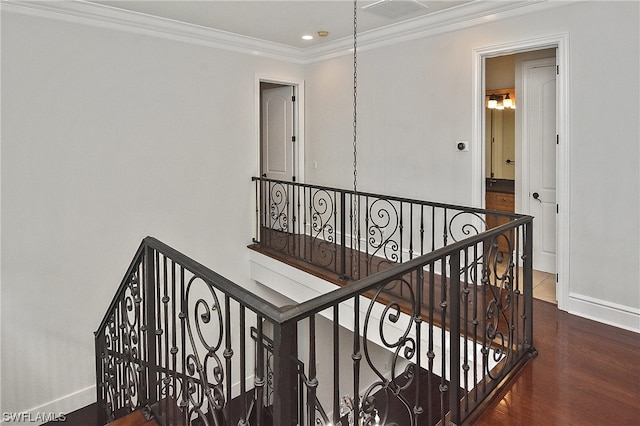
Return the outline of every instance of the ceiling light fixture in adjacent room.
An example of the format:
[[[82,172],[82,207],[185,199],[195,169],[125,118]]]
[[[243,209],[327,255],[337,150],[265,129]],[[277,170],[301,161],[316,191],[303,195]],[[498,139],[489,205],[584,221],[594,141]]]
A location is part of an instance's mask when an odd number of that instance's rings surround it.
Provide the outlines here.
[[[306,34],[307,35],[303,35],[302,38],[304,40],[312,40],[314,37],[312,35]]]

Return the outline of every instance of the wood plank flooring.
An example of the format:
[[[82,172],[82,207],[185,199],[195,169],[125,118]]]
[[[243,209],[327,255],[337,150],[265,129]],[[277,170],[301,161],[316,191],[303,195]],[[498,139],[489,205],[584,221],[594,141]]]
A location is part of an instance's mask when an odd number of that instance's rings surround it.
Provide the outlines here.
[[[498,400],[494,402],[474,424],[479,426],[526,425],[640,425],[640,334],[624,330],[582,318],[560,311],[551,303],[534,300],[534,344],[540,355],[525,366]]]

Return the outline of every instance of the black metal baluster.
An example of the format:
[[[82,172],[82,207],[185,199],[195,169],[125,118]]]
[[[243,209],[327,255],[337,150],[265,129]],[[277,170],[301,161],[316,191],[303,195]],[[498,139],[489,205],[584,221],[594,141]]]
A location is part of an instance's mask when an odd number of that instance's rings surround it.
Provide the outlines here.
[[[520,285],[520,269],[519,265],[520,255],[520,236],[523,229],[523,224],[514,231],[515,239],[513,250],[515,254],[513,260],[514,263],[513,282],[514,289],[516,294],[517,306],[516,312],[518,317],[514,323],[513,321],[515,334],[514,338],[518,348],[518,354],[525,350],[523,346],[524,342],[521,333],[521,325],[520,321],[522,318],[521,309],[524,314],[524,301],[520,301],[523,295]]]
[[[523,317],[524,319],[524,330],[525,334],[524,338],[525,344],[530,354],[535,355],[537,352],[534,346],[533,335],[533,308],[532,263],[532,246],[533,232],[532,228],[533,224],[530,220],[528,223],[524,224],[524,251],[523,255],[524,259],[524,274],[523,272],[524,286],[525,310]]]
[[[178,314],[176,306],[176,263],[172,259],[171,266],[171,280],[172,322],[171,326],[172,334],[172,345],[171,349],[172,359],[172,368],[171,370],[173,378],[173,382],[172,386],[173,392],[172,405],[173,419],[173,423],[177,424],[178,420],[177,399],[177,370],[178,372],[177,363],[177,355],[178,351],[177,342],[177,322]]]
[[[341,264],[341,268],[340,273],[342,279],[346,279],[346,222],[345,224],[346,216],[346,208],[345,204],[346,200],[346,195],[345,191],[340,191],[340,227],[341,237],[340,241]]]
[[[225,332],[225,349],[223,353],[225,360],[226,398],[226,402],[224,406],[224,416],[227,422],[232,422],[230,409],[230,405],[232,398],[232,379],[231,375],[232,371],[232,358],[234,353],[232,348],[231,337],[231,314],[230,299],[229,295],[225,295],[225,322],[224,326]],[[241,377],[240,381],[244,381],[244,377]]]
[[[305,241],[304,246],[304,252],[303,257],[304,259],[308,259],[307,254],[307,248],[308,244],[307,231],[308,224],[307,211],[307,187],[303,188],[303,195],[304,199],[303,202],[303,207],[302,209],[304,217],[303,225],[304,241]],[[311,190],[309,187],[309,191]]]
[[[354,418],[358,423],[359,416],[360,396],[359,398],[360,386],[360,364],[362,357],[360,350],[360,299],[359,301],[360,295],[359,294],[354,297],[354,323],[353,334],[354,338],[353,343],[353,351],[352,355],[353,365],[353,412]]]
[[[464,319],[463,323],[464,331],[463,335],[464,337],[464,361],[462,366],[464,373],[463,382],[464,380],[465,404],[465,412],[469,412],[469,399],[466,394],[469,388],[468,374],[469,370],[468,342],[469,332],[469,291],[470,293],[469,284],[469,269],[470,263],[469,258],[468,247],[465,247],[463,252],[464,256],[464,261],[462,265],[464,272],[462,300],[462,309],[464,309],[462,314]]]
[[[399,251],[398,255],[399,263],[403,263],[403,235],[404,225],[403,210],[403,206],[404,202],[400,201],[399,216],[399,245],[398,249]],[[401,296],[402,294],[402,289],[403,287],[401,285]],[[391,239],[392,235],[388,237]]]
[[[105,406],[106,404],[106,389],[104,365],[103,359],[106,355],[105,338],[106,329],[102,328],[97,331],[94,335],[95,353],[95,369],[97,386],[96,387],[96,396],[97,406],[96,417],[98,425],[104,425],[107,423]]]
[[[450,256],[450,266],[449,299],[450,313],[449,317],[450,325],[450,355],[449,404],[449,409],[451,417],[450,421],[454,424],[460,424],[461,414],[460,399],[458,393],[460,386],[460,370],[459,366],[460,356],[460,252],[456,249]]]
[[[414,307],[416,344],[416,382],[414,407],[415,421],[413,426],[420,426],[420,416],[425,411],[420,402],[421,389],[422,351],[422,339],[421,328],[423,319],[422,316],[422,294],[424,282],[424,271],[421,266],[415,273],[416,278],[416,282],[415,286],[416,292]],[[411,276],[414,276],[413,272]]]
[[[429,273],[429,297],[427,306],[429,310],[428,350],[427,356],[428,358],[428,370],[433,373],[435,355],[434,350],[434,331],[435,309],[435,262],[433,261],[428,265]],[[434,418],[433,408],[433,403],[432,403],[434,396],[432,391],[433,387],[433,381],[432,374],[429,374],[427,379],[428,407],[428,418],[430,419]]]
[[[307,383],[308,389],[307,403],[308,407],[308,426],[315,426],[316,396],[318,381],[316,375],[316,350],[315,339],[316,335],[315,328],[315,314],[308,317],[309,323],[309,378]]]
[[[312,190],[310,187],[309,196],[309,210],[310,230],[311,238],[310,242],[309,255],[309,259],[312,263],[313,262],[314,250],[314,244],[315,238],[313,227],[313,205],[314,193],[313,195]]]
[[[371,273],[371,260],[369,256],[369,222],[370,218],[369,213],[369,197],[365,195],[365,231],[364,229],[365,235],[365,273],[368,277]],[[358,225],[360,228],[360,222],[358,219]],[[358,278],[363,278],[359,276]]]
[[[421,256],[425,254],[424,249],[424,235],[425,231],[424,226],[424,205],[421,204],[420,209],[420,254]]]
[[[297,256],[299,259],[302,255],[302,246],[305,244],[305,240],[304,236],[301,232],[301,222],[300,218],[301,214],[301,204],[300,202],[301,198],[300,193],[301,187],[299,184],[297,187],[297,200],[296,215],[298,219],[297,222],[297,229],[296,233],[299,240]],[[304,192],[304,188],[302,188],[303,194]]]
[[[435,251],[435,241],[436,223],[435,214],[436,216],[435,206],[432,206],[431,216],[432,220],[431,233],[431,251]]]
[[[180,270],[180,312],[179,316],[180,320],[181,340],[181,350],[182,390],[181,392],[182,398],[180,402],[180,407],[182,414],[181,416],[186,425],[188,421],[188,404],[187,400],[188,384],[186,379],[187,375],[186,367],[187,365],[187,355],[186,330],[187,308],[185,288],[185,267],[181,265]]]
[[[261,179],[253,179],[255,187],[255,218],[256,226],[255,233],[253,241],[255,243],[261,241],[260,234],[260,211],[259,213],[260,207],[260,191]]]
[[[243,402],[243,408],[238,426],[244,426],[248,425],[248,420],[247,416],[249,411],[249,406],[246,394],[247,393],[246,386],[246,331],[246,309],[244,305],[240,305],[240,329],[239,327],[240,341],[239,353],[240,359],[240,396]]]
[[[334,252],[333,256],[334,270],[336,273],[340,273],[341,269],[338,265],[339,258],[338,255],[340,251],[339,246],[339,241],[336,235],[339,229],[338,226],[338,201],[337,192],[335,189],[333,192],[333,208],[334,206],[333,215],[334,223],[333,227],[334,233]]]
[[[146,320],[147,322],[147,359],[149,367],[147,367],[148,373],[148,382],[149,402],[155,403],[158,399],[157,388],[158,384],[158,380],[155,366],[157,365],[156,352],[156,272],[156,266],[155,251],[147,246],[145,249],[145,282],[146,286],[147,314]]]
[[[413,240],[414,226],[413,207],[413,203],[409,203],[410,209],[409,217],[410,221],[409,242],[409,260],[413,259]]]
[[[474,275],[473,284],[474,288],[473,295],[473,312],[472,316],[473,320],[473,335],[474,349],[473,353],[474,385],[474,403],[478,401],[478,376],[479,378],[477,352],[476,348],[479,339],[478,334],[478,330],[479,322],[478,317],[479,313],[478,304],[478,296],[484,297],[484,289],[481,285],[482,276],[477,275],[482,272],[477,270],[479,266],[477,262],[480,256],[478,248],[481,243],[479,242],[474,244],[473,249],[473,277]]]
[[[295,233],[296,220],[295,207],[296,204],[295,199],[295,188],[293,183],[287,184],[287,211],[291,218],[291,222],[287,225],[287,235],[288,240],[291,240],[291,247],[288,249],[292,256],[296,257],[297,243],[297,239]],[[291,194],[291,203],[289,203],[289,191]]]
[[[446,414],[445,401],[446,393],[448,389],[447,380],[446,360],[447,346],[446,333],[442,332],[441,335],[441,354],[440,352],[441,360],[441,380],[439,389],[440,391],[440,400],[441,418],[444,419]],[[441,316],[440,320],[443,327],[447,324],[447,272],[446,274],[447,269],[446,254],[444,258],[439,259],[441,266],[441,277],[440,282],[441,286],[440,293],[440,300]]]
[[[448,242],[448,231],[447,216],[447,212],[448,212],[447,208],[443,208],[443,246],[447,246]],[[449,232],[451,231],[449,228]]]
[[[261,315],[257,315],[257,329],[256,356],[255,396],[256,418],[257,426],[263,426],[264,410],[264,388],[265,384],[264,373],[264,346],[263,323],[264,319]]]
[[[162,330],[164,337],[164,363],[161,358],[160,368],[165,376],[162,381],[161,396],[164,394],[164,401],[159,406],[164,405],[164,411],[168,416],[169,410],[168,386],[170,382],[169,372],[166,372],[169,366],[169,352],[170,348],[169,341],[169,319],[168,304],[170,300],[168,293],[168,260],[166,256],[163,256],[163,294],[162,299],[164,326]]]
[[[273,208],[272,191],[272,182],[267,182],[268,186],[267,204],[265,211],[265,216],[268,215],[268,219],[266,232],[269,235],[268,240],[269,247],[273,244],[273,240],[277,237],[275,236],[274,223],[274,219],[271,210]]]
[[[337,303],[333,308],[333,425],[337,424],[340,419],[339,411],[340,412],[339,404],[340,398],[340,368],[339,364],[340,358],[339,331],[340,328],[339,323],[339,306]]]

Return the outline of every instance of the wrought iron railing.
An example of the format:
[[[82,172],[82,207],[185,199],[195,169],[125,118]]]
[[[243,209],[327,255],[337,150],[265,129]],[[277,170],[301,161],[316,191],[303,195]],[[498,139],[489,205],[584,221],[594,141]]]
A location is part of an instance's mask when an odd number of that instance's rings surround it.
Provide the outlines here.
[[[534,353],[532,321],[531,217],[511,215],[507,223],[486,230],[486,212],[425,203],[447,219],[446,233],[428,237],[440,241],[429,254],[415,249],[423,244],[420,235],[433,234],[427,225],[414,230],[418,236],[408,257],[403,253],[397,263],[389,262],[378,271],[321,296],[293,306],[279,308],[153,238],[146,238],[141,244],[96,334],[97,395],[101,424],[143,407],[163,424],[268,425],[296,425],[403,424],[411,425],[458,424],[471,420],[481,405]],[[461,212],[469,216],[468,225],[453,229],[450,222]],[[307,228],[321,232],[323,225],[316,227],[311,222]],[[404,238],[398,247],[411,247]],[[460,231],[460,238],[451,235]]]
[[[309,263],[334,273],[345,279],[358,279],[373,274],[398,263],[402,263],[491,228],[511,221],[521,216],[506,212],[491,211],[393,196],[354,191],[316,185],[254,177],[256,188],[256,233],[254,241],[262,247]],[[504,252],[506,240],[512,237],[507,236],[499,245],[500,251]]]

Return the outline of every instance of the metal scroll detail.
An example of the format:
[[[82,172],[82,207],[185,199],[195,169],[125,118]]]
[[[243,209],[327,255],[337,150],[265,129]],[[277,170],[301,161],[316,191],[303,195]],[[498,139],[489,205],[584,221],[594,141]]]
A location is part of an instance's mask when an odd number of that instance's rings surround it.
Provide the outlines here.
[[[335,260],[335,229],[333,223],[335,223],[335,201],[328,191],[324,190],[316,190],[311,197],[310,210],[312,239],[315,255],[313,260],[320,265],[325,267],[331,265]]]
[[[145,330],[141,323],[141,309],[140,284],[137,273],[133,273],[129,279],[123,296],[107,323],[104,333],[104,350],[101,355],[102,365],[102,385],[105,398],[105,412],[108,420],[113,420],[119,411],[133,411],[140,406],[143,396],[143,384],[141,380],[140,343],[140,333]]]
[[[289,196],[286,185],[280,182],[276,182],[269,186],[269,204],[268,209],[269,219],[267,226],[271,231],[270,243],[278,250],[284,250],[288,247],[289,243],[290,222],[289,217]]]
[[[396,263],[400,260],[400,245],[396,235],[400,225],[400,216],[397,208],[391,201],[384,199],[377,199],[371,203],[368,209],[366,222],[367,230],[367,238],[368,246],[373,250],[370,254],[372,259],[376,257],[383,259],[375,266],[379,271],[382,265]],[[370,267],[374,266],[372,261]]]
[[[486,361],[487,369],[486,374],[493,379],[498,379],[508,364],[508,361],[513,354],[512,342],[513,338],[512,316],[514,296],[518,296],[520,290],[514,287],[514,261],[512,241],[504,233],[493,238],[485,255],[486,257],[484,265],[482,283],[487,292],[487,304],[485,312],[485,333],[486,343],[481,350]],[[499,248],[500,239],[506,245],[507,249],[505,254]],[[498,364],[497,368],[488,368],[493,364]]]
[[[403,299],[415,310],[415,295],[411,283],[403,278],[390,282],[378,289],[370,303],[364,320],[363,337],[363,349],[366,361],[378,379],[372,383],[362,396],[361,416],[363,424],[369,425],[378,424],[394,424],[387,421],[390,415],[397,419],[398,413],[389,413],[389,400],[393,398],[400,402],[410,420],[409,424],[415,424],[416,411],[409,400],[401,393],[412,384],[417,373],[414,363],[409,363],[406,368],[402,368],[402,361],[412,359],[416,353],[416,341],[412,334],[415,323],[415,312],[407,313],[409,318],[403,330],[397,329],[401,315],[401,307],[399,302],[395,301],[384,303],[382,313],[378,319],[373,316],[374,307],[383,303],[388,297],[390,287],[402,287]],[[374,333],[377,327],[377,334],[384,347],[393,353],[389,379],[374,363],[370,355],[369,344],[370,339],[366,338]]]
[[[187,373],[186,382],[187,391],[185,397],[188,401],[188,419],[198,418],[206,425],[210,424],[208,413],[220,412],[226,403],[223,388],[224,373],[223,364],[218,354],[223,343],[224,327],[220,302],[218,297],[212,287],[195,275],[188,283],[185,296],[187,311],[182,313],[181,317],[186,323],[186,328],[192,352],[186,356],[186,369]]]

